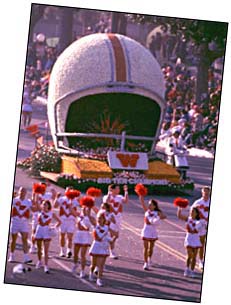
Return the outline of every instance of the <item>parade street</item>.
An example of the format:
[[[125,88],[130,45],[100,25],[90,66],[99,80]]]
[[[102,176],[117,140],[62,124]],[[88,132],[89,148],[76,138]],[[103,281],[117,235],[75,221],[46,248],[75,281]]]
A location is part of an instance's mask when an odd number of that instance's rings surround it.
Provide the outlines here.
[[[154,249],[153,262],[153,266],[150,271],[143,271],[143,249],[140,234],[143,224],[143,217],[144,213],[136,195],[129,196],[129,203],[125,205],[124,209],[121,233],[115,249],[119,257],[118,261],[109,257],[106,262],[106,266],[104,274],[104,287],[97,287],[94,282],[88,282],[88,277],[84,278],[79,278],[79,268],[76,274],[72,274],[72,258],[59,258],[59,245],[58,236],[52,239],[50,250],[50,257],[49,262],[51,274],[45,274],[42,269],[36,270],[35,267],[37,260],[36,254],[30,254],[33,260],[33,264],[30,264],[32,271],[27,273],[22,277],[12,274],[12,270],[16,263],[6,263],[5,283],[12,283],[29,285],[43,287],[47,287],[96,292],[118,294],[130,296],[137,296],[166,299],[196,302],[200,302],[200,298],[203,273],[196,267],[196,278],[186,278],[183,276],[186,258],[184,245],[185,231],[185,226],[184,222],[177,219],[176,213],[177,209],[173,205],[174,196],[147,196],[146,201],[153,197],[159,201],[159,206],[167,216],[167,219],[162,221],[159,227],[159,238]],[[190,168],[188,175],[195,181],[195,189],[193,193],[189,198],[190,204],[196,199],[200,197],[200,187],[204,185],[211,185],[213,166],[213,160],[204,158],[194,157],[189,157],[189,162]],[[34,104],[33,119],[31,124],[39,124],[39,131],[46,141],[51,140],[50,135],[45,128],[46,116],[46,106],[41,104]],[[31,137],[28,133],[21,128],[19,141],[17,161],[29,156],[35,145],[35,139]],[[21,186],[26,187],[30,196],[32,189],[32,185],[36,180],[31,178],[22,169],[16,168],[14,189],[18,189]],[[20,237],[18,238],[16,254],[17,262],[21,262],[23,254]],[[54,188],[58,191],[63,192],[64,190],[54,184]],[[99,197],[96,202],[97,207],[101,204]],[[89,256],[87,256],[88,260],[87,273],[89,264]],[[188,209],[185,212],[187,215]]]

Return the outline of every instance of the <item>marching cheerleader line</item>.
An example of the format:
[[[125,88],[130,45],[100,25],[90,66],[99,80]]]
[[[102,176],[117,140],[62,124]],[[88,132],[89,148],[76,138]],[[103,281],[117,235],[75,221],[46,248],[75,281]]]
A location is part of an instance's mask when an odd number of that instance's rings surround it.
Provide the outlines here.
[[[103,197],[102,203],[99,209],[94,205],[96,197],[101,196],[101,190],[94,188],[89,188],[84,196],[80,196],[80,192],[70,187],[66,188],[64,196],[51,189],[49,192],[46,183],[39,183],[33,185],[32,199],[26,199],[27,191],[22,186],[14,197],[12,205],[10,233],[11,237],[9,262],[15,262],[14,254],[18,233],[21,234],[24,256],[24,263],[32,263],[28,253],[29,220],[32,211],[32,224],[31,247],[30,252],[36,252],[38,258],[36,269],[42,268],[42,249],[44,257],[44,273],[50,274],[48,264],[50,243],[59,228],[60,257],[73,257],[73,264],[72,271],[75,275],[79,262],[81,270],[79,275],[82,279],[86,277],[86,256],[88,252],[91,257],[91,263],[88,275],[89,282],[96,281],[97,286],[103,286],[103,272],[107,257],[118,259],[115,250],[115,244],[118,239],[122,221],[123,205],[129,202],[127,185],[124,186],[124,196],[120,195],[120,186],[113,184],[108,187],[108,194]],[[191,278],[195,276],[194,270],[196,262],[196,257],[199,249],[200,268],[203,268],[204,250],[205,239],[207,230],[208,214],[210,202],[210,188],[205,186],[202,190],[202,197],[192,205],[188,216],[182,214],[182,208],[178,207],[177,214],[178,218],[186,222],[186,235],[184,245],[187,251],[186,268],[183,275]],[[157,200],[152,199],[146,204],[144,198],[147,193],[144,186],[137,185],[135,191],[144,210],[144,224],[141,234],[143,241],[143,252],[144,262],[143,269],[148,271],[152,264],[152,259],[155,243],[158,239],[158,224],[167,217],[159,207]],[[52,208],[58,208],[59,215],[53,212]],[[95,216],[91,215],[94,210]]]

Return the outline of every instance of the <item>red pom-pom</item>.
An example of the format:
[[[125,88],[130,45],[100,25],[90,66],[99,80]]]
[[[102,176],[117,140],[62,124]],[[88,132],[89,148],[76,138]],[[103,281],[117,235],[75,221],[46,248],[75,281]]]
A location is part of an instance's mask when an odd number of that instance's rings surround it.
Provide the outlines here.
[[[72,189],[70,189],[65,192],[65,196],[69,199],[73,199],[77,197],[79,197],[79,196],[81,192],[78,190]]]
[[[140,183],[141,184],[137,184],[135,187],[135,192],[136,192],[138,196],[146,196],[148,192],[147,188],[142,184]]]
[[[188,199],[177,197],[179,198],[175,198],[173,203],[174,205],[174,206],[182,208],[186,208],[188,206],[189,202],[189,201]]]
[[[94,205],[94,199],[92,197],[88,196],[86,196],[82,197],[79,201],[80,205],[85,207],[92,208]]]
[[[102,193],[101,189],[93,187],[89,187],[86,192],[87,195],[90,196],[95,197],[99,197],[103,194]]]
[[[38,194],[42,194],[44,193],[46,189],[46,185],[41,183],[34,183],[33,186],[33,192]]]

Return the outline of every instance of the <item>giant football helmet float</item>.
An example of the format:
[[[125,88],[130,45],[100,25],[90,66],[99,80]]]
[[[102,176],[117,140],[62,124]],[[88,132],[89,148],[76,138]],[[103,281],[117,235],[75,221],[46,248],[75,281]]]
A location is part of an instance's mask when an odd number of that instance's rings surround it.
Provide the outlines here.
[[[134,134],[126,135],[126,139],[147,140],[152,142],[151,149],[153,151],[155,147],[156,140],[159,134],[165,108],[164,95],[165,88],[163,75],[159,64],[150,52],[138,42],[125,36],[117,34],[93,34],[84,37],[71,44],[58,58],[53,68],[50,79],[48,97],[48,116],[52,135],[55,147],[58,151],[71,154],[79,154],[79,150],[70,148],[70,138],[75,137],[95,138],[96,137],[110,137],[122,140],[122,135],[97,133],[97,134],[76,130],[70,130],[68,122],[72,105],[78,103],[84,99],[91,98],[98,95],[121,94],[121,98],[118,98],[118,103],[126,103],[126,99],[121,102],[123,93],[132,100],[134,96],[148,102],[154,106],[153,127],[149,136],[141,134]],[[95,111],[102,111],[99,106]],[[75,120],[75,113],[70,117]],[[131,109],[131,113],[136,107],[134,101],[134,109]],[[139,118],[145,122],[145,117]],[[76,121],[78,112],[76,110]],[[88,117],[89,122],[92,117]]]

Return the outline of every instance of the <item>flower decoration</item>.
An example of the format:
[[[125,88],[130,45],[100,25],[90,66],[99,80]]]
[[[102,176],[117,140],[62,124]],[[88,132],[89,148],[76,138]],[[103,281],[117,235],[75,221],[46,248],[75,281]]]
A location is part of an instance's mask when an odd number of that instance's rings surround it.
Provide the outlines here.
[[[95,197],[99,197],[103,194],[102,193],[101,189],[93,187],[89,187],[86,192],[87,195],[90,196]]]
[[[41,183],[34,183],[33,186],[33,192],[37,194],[42,194],[44,193],[46,189],[46,185]]]
[[[77,197],[79,197],[79,196],[81,192],[78,190],[72,189],[70,189],[65,192],[65,196],[69,199],[73,199]]]
[[[142,184],[140,183],[135,186],[135,191],[138,196],[146,196],[148,192],[147,188]]]
[[[94,206],[94,199],[92,197],[88,196],[86,196],[82,197],[79,201],[79,202],[82,207],[86,207],[91,208]]]
[[[178,198],[175,198],[173,202],[174,206],[182,208],[186,208],[188,206],[189,202],[189,200],[184,198],[176,197]]]

